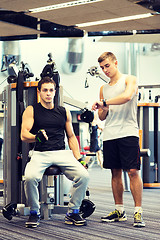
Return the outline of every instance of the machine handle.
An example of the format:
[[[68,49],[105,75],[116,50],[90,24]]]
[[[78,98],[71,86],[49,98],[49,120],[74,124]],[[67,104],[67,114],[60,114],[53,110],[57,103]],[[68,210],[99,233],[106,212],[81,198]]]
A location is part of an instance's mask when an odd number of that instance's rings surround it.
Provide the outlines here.
[[[150,149],[140,149],[140,157],[148,157],[152,154],[151,153]]]

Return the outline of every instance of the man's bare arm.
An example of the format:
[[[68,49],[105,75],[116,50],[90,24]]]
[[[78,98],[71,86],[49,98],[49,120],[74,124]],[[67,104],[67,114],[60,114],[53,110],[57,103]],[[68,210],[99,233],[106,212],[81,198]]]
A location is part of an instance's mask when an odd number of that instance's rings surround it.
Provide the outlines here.
[[[103,87],[101,87],[100,92],[100,101],[96,101],[92,106],[93,111],[94,110],[98,109],[99,117],[102,121],[103,120],[106,118],[107,114],[107,108],[110,105],[120,105],[125,103],[131,100],[135,93],[138,91],[137,80],[135,76],[128,76],[126,80],[126,87],[124,92],[116,97],[109,99],[105,100],[107,107],[105,107],[104,106],[102,101],[103,97]]]
[[[66,132],[68,140],[69,147],[73,152],[74,156],[77,160],[81,158],[79,147],[78,141],[74,133],[72,123],[72,119],[71,114],[69,110],[66,110],[67,114],[66,128]]]
[[[22,120],[21,133],[21,139],[22,141],[30,143],[35,142],[35,135],[31,134],[30,131],[32,127],[34,122],[33,113],[33,108],[32,106],[28,106],[25,111],[24,111]]]

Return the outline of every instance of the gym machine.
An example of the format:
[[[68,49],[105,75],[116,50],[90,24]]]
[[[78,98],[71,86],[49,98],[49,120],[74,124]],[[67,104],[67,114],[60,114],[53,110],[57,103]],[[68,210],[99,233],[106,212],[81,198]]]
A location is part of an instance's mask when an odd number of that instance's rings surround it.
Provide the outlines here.
[[[159,147],[160,139],[160,124],[159,126],[160,118],[160,105],[159,100],[160,96],[159,95],[155,95],[153,100],[152,89],[154,93],[158,93],[160,86],[159,84],[153,84],[151,85],[139,85],[139,94],[138,115],[138,120],[140,128],[142,129],[143,135],[142,140],[143,138],[143,142],[142,144],[144,148],[150,148],[151,152],[151,156],[145,156],[143,159],[143,176],[144,188],[160,188],[160,151]],[[146,98],[146,92],[148,92],[147,96]]]
[[[29,215],[29,208],[25,207],[26,205],[23,187],[23,177],[24,171],[28,158],[28,153],[30,149],[30,145],[21,141],[20,137],[20,133],[23,111],[28,105],[32,105],[38,101],[37,91],[38,81],[29,81],[28,79],[31,75],[29,68],[22,64],[22,69],[18,72],[18,76],[9,76],[8,81],[9,85],[5,87],[3,92],[4,114],[4,151],[3,155],[4,163],[3,173],[4,179],[4,199],[3,216],[9,220],[20,213],[24,215]],[[43,181],[40,190],[40,199],[45,207],[46,210],[53,210],[52,213],[62,213],[59,206],[58,208],[58,212],[54,205],[58,206],[64,203],[63,199],[64,195],[63,190],[63,175],[55,166],[51,169],[47,169],[46,173],[44,177],[52,177],[50,185],[48,187],[48,179]],[[56,91],[57,95],[55,95],[54,102],[55,106],[58,104],[63,105],[64,102],[68,103],[66,99],[60,98],[63,94],[63,90],[61,91],[59,83],[60,83],[59,73],[56,71],[54,62],[52,60],[51,54],[48,54],[49,59],[41,74],[41,77],[48,76],[53,78],[56,83]],[[88,199],[84,199],[80,210],[85,217],[91,215],[95,208],[95,205]],[[45,219],[48,219],[49,215],[45,212],[43,215]],[[55,180],[53,185],[53,175]],[[48,205],[52,205],[51,209]],[[54,190],[54,196],[52,195]]]
[[[10,75],[7,80],[9,84],[5,87],[2,96],[4,107],[4,142],[3,157],[4,161],[3,166],[3,179],[4,189],[3,193],[4,205],[8,207],[6,208],[11,210],[13,205],[13,213],[14,211],[14,204],[24,206],[26,205],[23,187],[23,177],[25,166],[28,160],[28,153],[32,145],[22,142],[20,138],[20,131],[21,127],[22,115],[24,110],[28,105],[32,105],[38,101],[37,95],[37,91],[38,81],[30,81],[29,77],[33,76],[28,66],[22,62],[22,66],[17,75],[13,67],[12,71],[13,75]],[[59,85],[60,79],[58,71],[56,70],[54,62],[52,60],[51,54],[48,54],[49,59],[41,74],[41,78],[46,75],[51,77],[51,74],[56,83],[56,94],[54,101],[54,105],[58,104],[59,100]],[[57,195],[56,203],[59,204],[60,200],[60,191],[57,186]],[[24,213],[25,216],[28,212],[28,209],[26,208],[26,214]],[[55,183],[59,184],[60,180]]]
[[[158,103],[139,103],[138,106],[138,120],[139,124],[141,127],[143,135],[142,140],[143,138],[142,146],[143,144],[143,148],[147,148],[150,149],[151,153],[149,156],[144,156],[143,159],[143,164],[142,177],[144,185],[143,184],[144,188],[160,188],[160,148],[158,147],[160,143],[160,127],[159,123],[160,119],[160,104]]]
[[[26,71],[25,66],[23,66],[23,69],[19,71],[17,78],[19,80],[15,84],[15,75],[14,78],[9,77],[10,84],[6,86],[3,92],[4,116],[4,149],[3,153],[4,165],[3,171],[4,181],[4,204],[11,202],[16,202],[20,203],[23,202],[22,178],[25,165],[29,148],[29,145],[21,142],[20,137],[21,119],[24,108],[28,105],[32,103],[33,104],[36,100],[36,94],[35,89],[31,88],[29,92],[27,90],[31,83],[26,81],[26,84],[24,84],[25,81],[29,76]],[[24,97],[25,101],[22,101]],[[22,156],[22,151],[23,153],[23,159]]]

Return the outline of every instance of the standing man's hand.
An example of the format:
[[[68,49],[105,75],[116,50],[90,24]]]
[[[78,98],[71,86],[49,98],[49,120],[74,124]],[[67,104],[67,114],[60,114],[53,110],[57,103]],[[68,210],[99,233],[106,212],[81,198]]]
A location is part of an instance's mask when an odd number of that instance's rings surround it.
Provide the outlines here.
[[[104,105],[103,99],[102,101],[96,101],[92,106],[92,110],[95,111],[98,109],[108,110],[108,105],[106,104]],[[106,105],[106,106],[105,107],[105,105]]]

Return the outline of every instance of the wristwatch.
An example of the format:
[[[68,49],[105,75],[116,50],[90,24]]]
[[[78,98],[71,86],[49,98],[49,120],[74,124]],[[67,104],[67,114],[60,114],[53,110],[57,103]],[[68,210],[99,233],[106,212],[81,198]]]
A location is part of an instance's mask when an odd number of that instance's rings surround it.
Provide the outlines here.
[[[107,107],[106,100],[104,99],[101,101],[103,102],[103,106],[106,107]]]

